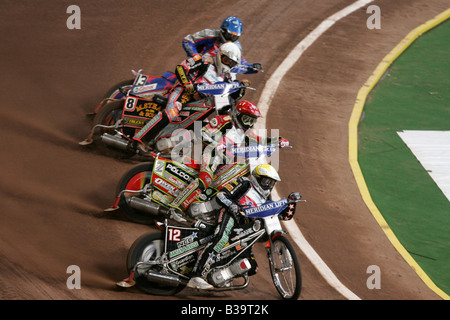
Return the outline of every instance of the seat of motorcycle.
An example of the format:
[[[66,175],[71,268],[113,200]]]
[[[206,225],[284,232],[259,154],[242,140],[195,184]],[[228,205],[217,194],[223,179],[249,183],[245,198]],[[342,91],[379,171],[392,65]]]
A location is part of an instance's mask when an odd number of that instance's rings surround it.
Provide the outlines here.
[[[152,99],[152,101],[161,106],[166,106],[168,101],[168,98],[160,94],[155,94]]]

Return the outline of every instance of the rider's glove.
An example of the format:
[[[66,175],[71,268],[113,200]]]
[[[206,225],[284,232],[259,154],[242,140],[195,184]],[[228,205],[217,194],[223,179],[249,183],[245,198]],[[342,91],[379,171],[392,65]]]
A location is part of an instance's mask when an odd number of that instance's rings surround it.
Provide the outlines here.
[[[192,56],[192,57],[194,60],[196,62],[200,60],[202,60],[202,55],[198,53]]]
[[[246,79],[242,79],[244,80],[241,80],[241,85],[245,87],[250,87],[251,83],[250,80]]]
[[[302,196],[301,195],[301,194],[297,192],[294,192],[292,193],[288,196],[289,201],[290,200],[300,200]]]
[[[289,142],[288,140],[281,137],[279,137],[279,141],[278,143],[280,148],[288,147],[289,146]]]
[[[224,78],[224,82],[231,83],[233,80],[230,73],[225,73],[223,77]]]
[[[262,70],[262,65],[259,63],[253,63],[252,66],[253,69],[257,71],[262,71],[263,69]]]

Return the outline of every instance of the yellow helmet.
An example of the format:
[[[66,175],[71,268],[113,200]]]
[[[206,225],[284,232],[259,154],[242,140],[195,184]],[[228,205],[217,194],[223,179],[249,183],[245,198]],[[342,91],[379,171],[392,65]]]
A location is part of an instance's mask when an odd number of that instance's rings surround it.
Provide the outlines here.
[[[260,187],[264,190],[270,190],[270,192],[275,185],[277,181],[281,181],[281,180],[277,172],[274,167],[268,164],[260,164],[252,171],[252,175]]]

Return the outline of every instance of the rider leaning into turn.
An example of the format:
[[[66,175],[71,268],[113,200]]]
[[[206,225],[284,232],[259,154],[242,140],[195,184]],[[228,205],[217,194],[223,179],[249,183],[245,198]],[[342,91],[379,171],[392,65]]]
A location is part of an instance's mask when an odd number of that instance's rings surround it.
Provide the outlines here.
[[[197,61],[201,59],[202,55],[207,54],[214,56],[221,44],[228,42],[232,42],[237,45],[242,53],[242,48],[240,43],[238,40],[242,33],[243,29],[243,25],[240,19],[233,16],[228,16],[222,23],[219,30],[205,29],[192,34],[187,35],[182,41],[182,45],[188,56]],[[246,73],[248,74],[252,73],[256,73],[262,70],[262,67],[260,63],[248,63],[241,54],[240,64],[246,66],[251,66]]]
[[[227,164],[236,162],[235,155],[230,152],[229,147],[233,145],[242,146],[248,145],[252,142],[258,144],[268,145],[269,144],[278,144],[281,148],[289,145],[289,141],[281,137],[262,137],[258,136],[253,128],[258,118],[262,116],[256,105],[249,101],[243,100],[236,105],[233,105],[231,109],[231,115],[219,115],[214,117],[207,125],[202,128],[202,140],[205,145],[202,155],[200,166],[200,172],[198,178],[194,180],[184,189],[179,194],[170,205],[174,210],[172,210],[172,218],[176,220],[182,218],[183,214],[189,207],[196,198],[210,186],[217,170],[221,167],[221,164]]]
[[[186,103],[198,100],[204,97],[200,93],[196,91],[196,85],[202,83],[207,83],[212,84],[218,82],[234,80],[230,73],[231,69],[238,64],[241,58],[241,52],[237,45],[231,42],[227,42],[220,46],[216,56],[213,58],[208,54],[204,55],[202,59],[196,61],[192,58],[188,58],[176,67],[175,73],[179,83],[171,90],[166,107],[161,111],[138,132],[133,138],[133,147],[137,149],[142,154],[146,153],[144,145],[153,139],[168,123],[177,118],[182,107]],[[245,78],[242,82],[245,87],[250,84]]]
[[[224,208],[220,212],[218,219],[218,224],[214,233],[214,238],[200,254],[194,267],[192,276],[187,286],[193,288],[207,290],[215,288],[207,282],[206,277],[214,262],[217,255],[228,242],[231,231],[236,224],[241,220],[240,206],[245,198],[246,205],[255,206],[262,204],[269,200],[271,192],[276,183],[280,178],[275,168],[268,164],[259,164],[252,172],[249,178],[245,177],[241,177],[231,182],[223,187],[216,197],[216,201]],[[296,206],[292,206],[284,214],[293,215]],[[252,196],[252,193],[258,193],[257,197]],[[257,198],[260,202],[254,203]],[[289,196],[295,197],[295,193]]]

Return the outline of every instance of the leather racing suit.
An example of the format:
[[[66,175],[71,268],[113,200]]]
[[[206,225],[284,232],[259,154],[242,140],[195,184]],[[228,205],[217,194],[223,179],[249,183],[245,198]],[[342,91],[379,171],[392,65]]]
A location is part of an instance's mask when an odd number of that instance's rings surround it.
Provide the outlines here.
[[[183,212],[187,210],[194,200],[198,196],[210,186],[217,170],[224,164],[228,164],[236,162],[236,156],[230,152],[228,147],[232,145],[249,145],[251,142],[261,144],[271,144],[276,143],[280,144],[284,139],[281,137],[259,137],[254,129],[250,129],[245,132],[235,126],[230,115],[218,115],[210,120],[208,124],[202,128],[202,140],[205,145],[202,155],[199,177],[190,183],[173,201],[169,206]]]
[[[219,81],[224,81],[224,76],[218,76],[216,68],[211,59],[206,58],[196,61],[192,58],[188,58],[176,67],[175,73],[179,83],[171,90],[166,107],[144,126],[133,138],[135,140],[141,143],[145,144],[151,141],[156,135],[162,129],[170,122],[177,118],[182,107],[186,103],[199,100],[203,98],[201,94],[195,90],[194,84],[205,83],[212,84]],[[191,89],[187,90],[188,86]]]
[[[213,57],[215,57],[218,50],[223,41],[220,35],[222,31],[218,30],[209,29],[205,29],[195,33],[187,35],[182,41],[183,48],[189,57],[193,57],[199,54],[203,55],[208,54]],[[241,53],[241,65],[252,67],[247,70],[244,74],[253,74],[258,72],[258,68],[261,68],[260,64],[256,64],[260,66],[255,68],[255,64],[250,63],[246,61]],[[242,53],[242,47],[239,41],[237,40],[233,42],[239,47]]]

